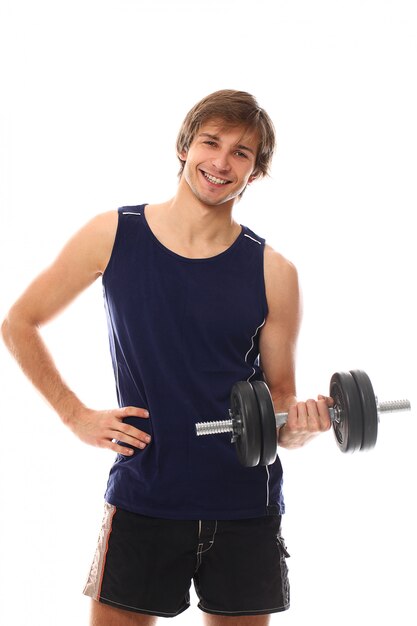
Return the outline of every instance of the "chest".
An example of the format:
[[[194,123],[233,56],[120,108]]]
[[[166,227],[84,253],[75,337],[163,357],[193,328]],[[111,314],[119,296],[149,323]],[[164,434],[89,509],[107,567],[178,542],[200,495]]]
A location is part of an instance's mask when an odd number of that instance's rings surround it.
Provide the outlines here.
[[[148,346],[149,352],[157,350],[159,354],[184,354],[189,362],[210,368],[215,367],[224,355],[244,355],[250,348],[257,329],[265,319],[266,307],[262,266],[237,258],[223,259],[217,263],[212,260],[190,263],[180,261],[167,255],[160,255],[150,250],[145,257],[140,254],[128,259],[124,256],[106,279],[106,294],[113,321],[120,335],[129,336],[129,341],[142,349]]]

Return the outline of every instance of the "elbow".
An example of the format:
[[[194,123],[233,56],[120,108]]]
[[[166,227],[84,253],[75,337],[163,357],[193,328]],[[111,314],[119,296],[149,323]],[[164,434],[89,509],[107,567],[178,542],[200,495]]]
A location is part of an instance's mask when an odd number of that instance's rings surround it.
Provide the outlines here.
[[[15,324],[10,313],[5,317],[2,323],[1,328],[1,335],[4,342],[7,348],[13,353],[14,338],[15,332]]]
[[[16,307],[12,307],[3,321],[1,327],[1,335],[4,342],[8,349],[13,352],[13,347],[17,339],[22,333],[26,335],[26,329],[28,325],[28,321],[21,315]]]
[[[10,346],[11,338],[10,321],[8,315],[3,321],[1,327],[1,335],[4,342],[8,347]]]

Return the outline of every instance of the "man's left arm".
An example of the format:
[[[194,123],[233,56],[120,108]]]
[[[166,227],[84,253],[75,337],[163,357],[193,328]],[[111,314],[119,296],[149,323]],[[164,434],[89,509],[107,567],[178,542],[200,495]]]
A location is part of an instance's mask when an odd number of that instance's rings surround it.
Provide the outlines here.
[[[294,448],[302,446],[321,432],[327,431],[330,427],[330,420],[328,408],[332,403],[331,399],[320,395],[317,400],[310,399],[305,402],[298,402],[296,396],[296,377],[295,373],[296,347],[302,316],[301,296],[296,268],[281,255],[267,245],[265,249],[264,268],[265,283],[268,306],[268,316],[260,336],[260,360],[265,379],[271,393],[276,412],[289,412],[286,424],[280,428],[278,435],[278,444],[283,447]]]

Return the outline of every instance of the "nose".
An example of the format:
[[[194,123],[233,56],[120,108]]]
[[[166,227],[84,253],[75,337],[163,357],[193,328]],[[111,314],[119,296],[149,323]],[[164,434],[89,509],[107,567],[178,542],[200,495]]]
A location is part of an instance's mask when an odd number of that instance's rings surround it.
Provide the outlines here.
[[[230,170],[229,154],[225,151],[219,151],[216,155],[212,160],[213,166],[220,172],[226,172]]]

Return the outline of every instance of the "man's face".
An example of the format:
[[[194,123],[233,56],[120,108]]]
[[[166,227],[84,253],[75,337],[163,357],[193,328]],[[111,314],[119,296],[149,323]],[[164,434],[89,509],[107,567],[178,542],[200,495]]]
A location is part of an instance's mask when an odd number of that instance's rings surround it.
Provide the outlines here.
[[[212,206],[216,206],[236,199],[244,190],[247,184],[257,177],[254,171],[258,146],[258,137],[256,132],[248,130],[244,127],[226,127],[222,121],[215,120],[208,122],[201,127],[188,149],[183,151],[179,156],[185,163],[182,176],[189,186],[194,195],[203,203]]]

